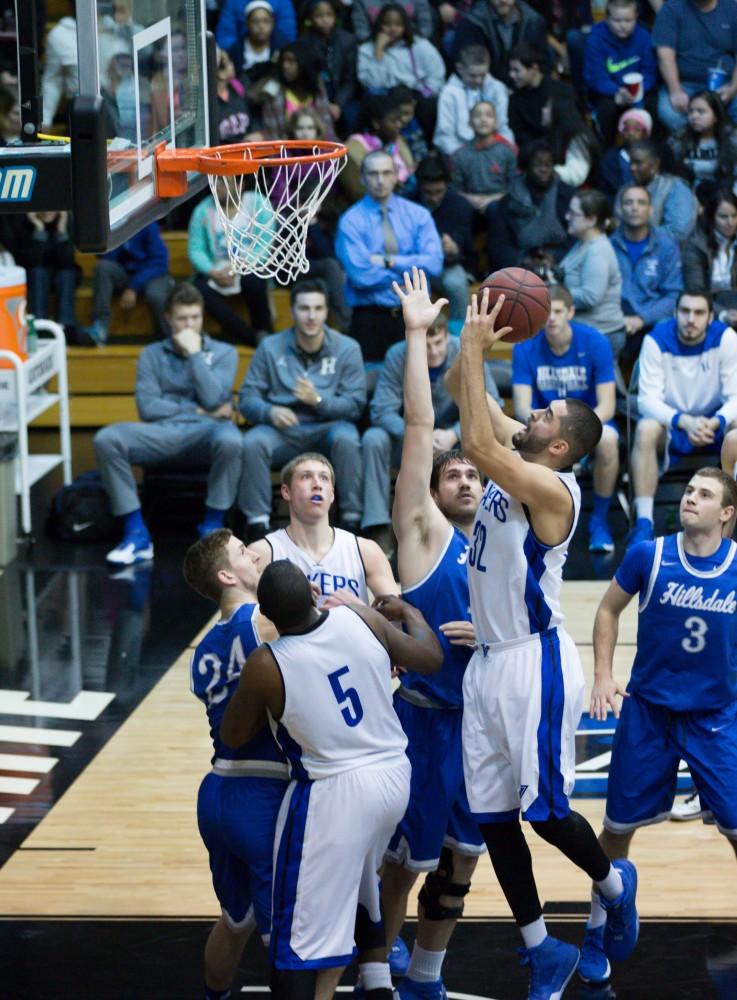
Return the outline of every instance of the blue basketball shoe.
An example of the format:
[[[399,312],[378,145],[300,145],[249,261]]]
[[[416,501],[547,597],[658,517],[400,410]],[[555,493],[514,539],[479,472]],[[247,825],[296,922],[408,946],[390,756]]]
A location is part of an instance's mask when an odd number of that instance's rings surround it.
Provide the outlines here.
[[[442,977],[432,982],[418,982],[408,978],[404,978],[398,988],[398,992],[400,1000],[447,1000],[447,992]]]
[[[627,538],[627,549],[631,548],[640,542],[653,540],[654,534],[654,528],[653,523],[649,518],[638,517],[634,525]]]
[[[410,953],[406,944],[400,936],[397,936],[390,950],[388,958],[391,974],[396,977],[402,977],[406,975],[410,961]]]
[[[636,945],[639,933],[639,919],[636,907],[637,873],[635,866],[627,859],[618,859],[612,862],[613,867],[619,871],[623,882],[623,891],[616,900],[608,900],[600,894],[602,905],[607,912],[607,919],[603,936],[603,946],[606,956],[613,961],[623,961],[630,955]]]
[[[600,926],[595,928],[586,928],[578,970],[578,975],[581,981],[589,985],[603,984],[609,980],[611,973],[611,967],[604,950],[604,923]]]
[[[576,947],[548,935],[541,944],[531,949],[519,949],[523,965],[529,965],[531,972],[528,1000],[560,1000],[579,963],[580,953]]]

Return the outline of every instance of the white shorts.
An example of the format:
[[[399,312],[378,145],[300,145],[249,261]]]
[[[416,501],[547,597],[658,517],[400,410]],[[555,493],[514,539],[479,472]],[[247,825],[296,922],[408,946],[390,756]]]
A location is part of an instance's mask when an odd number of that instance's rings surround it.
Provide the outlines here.
[[[521,810],[524,820],[537,821],[565,817],[571,811],[568,800],[575,781],[575,733],[581,717],[585,685],[579,657],[574,642],[563,629],[552,629],[544,633],[509,642],[493,644],[475,653],[465,671],[463,687],[464,707],[462,736],[465,780],[471,811],[478,823],[510,820]]]
[[[274,875],[271,942],[271,962],[277,969],[312,969],[346,966],[353,957],[357,919],[369,922],[382,932],[378,872],[391,836],[405,812],[409,798],[411,767],[405,754],[390,760],[309,782],[294,781],[288,786],[277,821],[274,849]]]

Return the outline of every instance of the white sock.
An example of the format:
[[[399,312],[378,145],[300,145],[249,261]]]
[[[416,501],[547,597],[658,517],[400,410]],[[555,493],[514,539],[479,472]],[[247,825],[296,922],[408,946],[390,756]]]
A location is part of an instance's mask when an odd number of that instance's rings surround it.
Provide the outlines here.
[[[270,515],[260,515],[255,517],[248,520],[248,525],[253,525],[258,524],[269,525],[270,521]]]
[[[376,989],[386,988],[392,990],[392,985],[391,974],[388,962],[368,962],[359,965],[359,980],[366,992]]]
[[[427,951],[415,943],[412,952],[407,974],[407,978],[417,982],[435,982],[440,978],[442,966],[446,951]]]
[[[547,936],[547,932],[543,916],[540,916],[537,920],[530,924],[520,927],[520,931],[526,948],[531,949],[536,947],[543,943]]]
[[[623,890],[623,884],[620,872],[610,864],[609,872],[605,879],[596,883],[601,893],[610,901],[615,900],[620,896]]]
[[[587,922],[587,928],[594,929],[602,926],[606,923],[607,915],[605,910],[601,902],[600,894],[592,889],[591,898],[591,906],[590,915]]]
[[[636,497],[634,502],[635,506],[636,518],[638,519],[643,518],[648,520],[652,523],[654,519],[654,497]]]

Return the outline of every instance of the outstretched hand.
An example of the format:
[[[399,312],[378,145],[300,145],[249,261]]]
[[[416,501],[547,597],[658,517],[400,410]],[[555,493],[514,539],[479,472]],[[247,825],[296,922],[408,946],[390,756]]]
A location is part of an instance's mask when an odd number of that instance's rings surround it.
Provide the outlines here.
[[[495,329],[495,324],[506,297],[501,293],[493,307],[489,309],[489,288],[484,288],[480,298],[476,293],[471,296],[471,304],[467,307],[466,318],[461,333],[462,342],[466,341],[481,346],[483,351],[487,351],[513,329],[510,325]]]
[[[402,307],[404,323],[406,332],[415,331],[420,331],[424,334],[437,317],[443,307],[448,304],[448,300],[442,298],[433,303],[429,294],[427,279],[423,270],[413,267],[411,278],[408,272],[404,272],[404,287],[400,286],[395,280],[392,284],[393,290],[400,300]]]

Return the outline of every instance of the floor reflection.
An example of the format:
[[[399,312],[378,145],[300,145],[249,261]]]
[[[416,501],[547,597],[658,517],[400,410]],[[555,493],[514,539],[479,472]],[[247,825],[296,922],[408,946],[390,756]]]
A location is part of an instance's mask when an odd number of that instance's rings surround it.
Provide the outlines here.
[[[109,573],[101,561],[78,565],[86,550],[68,547],[71,565],[59,562],[60,551],[36,559],[16,560],[0,571],[0,863],[4,862],[181,653],[212,613],[209,604],[189,590],[181,577],[182,544],[175,542],[153,563]]]

